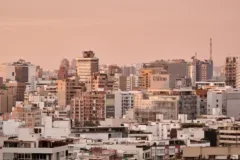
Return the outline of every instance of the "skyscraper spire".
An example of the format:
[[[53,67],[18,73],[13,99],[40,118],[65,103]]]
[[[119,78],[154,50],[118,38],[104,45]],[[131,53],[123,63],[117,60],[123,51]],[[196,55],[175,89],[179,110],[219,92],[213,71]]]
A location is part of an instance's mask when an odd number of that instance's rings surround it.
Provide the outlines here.
[[[210,60],[212,61],[213,60],[212,57],[212,38],[210,38]]]

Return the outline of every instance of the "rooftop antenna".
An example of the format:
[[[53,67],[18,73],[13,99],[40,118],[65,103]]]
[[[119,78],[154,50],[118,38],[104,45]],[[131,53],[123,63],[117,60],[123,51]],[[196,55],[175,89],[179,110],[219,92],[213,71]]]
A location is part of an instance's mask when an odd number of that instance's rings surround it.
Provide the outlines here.
[[[210,38],[210,60],[212,61],[213,60],[212,57],[212,38]]]
[[[197,59],[197,52],[195,52],[195,59]]]

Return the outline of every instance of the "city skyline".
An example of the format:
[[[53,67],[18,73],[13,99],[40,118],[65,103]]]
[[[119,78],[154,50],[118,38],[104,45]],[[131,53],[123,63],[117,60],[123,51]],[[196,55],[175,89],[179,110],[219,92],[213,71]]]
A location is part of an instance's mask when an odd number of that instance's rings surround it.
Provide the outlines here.
[[[0,63],[15,61],[21,58],[41,66],[45,69],[57,69],[60,61],[64,58],[72,59],[81,56],[83,50],[93,50],[99,59],[101,64],[112,64],[125,65],[135,63],[139,63],[162,59],[190,59],[197,51],[199,59],[209,59],[209,39],[212,38],[213,42],[213,58],[215,66],[224,65],[225,57],[230,55],[239,56],[240,50],[238,43],[240,40],[240,29],[239,6],[240,2],[236,0],[227,3],[221,0],[195,2],[186,0],[181,2],[169,1],[153,1],[150,3],[144,3],[144,1],[119,2],[114,2],[105,0],[100,2],[94,2],[72,1],[70,4],[63,1],[50,1],[32,2],[28,0],[24,0],[20,2],[15,0],[15,3],[2,1],[0,7],[0,43],[2,44],[0,48],[1,56]]]

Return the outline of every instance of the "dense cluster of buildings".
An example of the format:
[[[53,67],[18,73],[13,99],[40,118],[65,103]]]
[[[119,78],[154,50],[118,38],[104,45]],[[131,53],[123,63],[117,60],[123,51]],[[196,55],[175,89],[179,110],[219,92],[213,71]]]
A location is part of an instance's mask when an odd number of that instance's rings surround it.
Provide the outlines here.
[[[213,63],[212,56],[207,60],[199,60],[196,55],[189,61],[180,59],[172,60],[160,60],[152,62],[139,64],[133,64],[129,66],[107,65],[99,65],[99,60],[93,51],[84,51],[81,58],[77,58],[70,63],[67,59],[63,59],[57,71],[50,72],[23,60],[12,63],[0,64],[0,159],[7,160],[13,160],[17,159],[24,160],[41,160],[45,159],[50,160],[118,160],[122,159],[137,160],[193,159],[213,158],[218,159],[228,159],[239,158],[240,132],[240,88],[240,57],[226,57],[225,69],[216,78],[213,73]]]

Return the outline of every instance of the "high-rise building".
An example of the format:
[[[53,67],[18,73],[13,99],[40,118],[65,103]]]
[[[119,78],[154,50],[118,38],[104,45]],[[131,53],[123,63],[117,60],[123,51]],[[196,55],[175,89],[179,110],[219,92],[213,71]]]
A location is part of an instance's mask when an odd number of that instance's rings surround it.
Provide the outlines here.
[[[76,76],[76,59],[73,59],[71,62],[71,64],[69,68],[68,75],[71,76]]]
[[[139,85],[138,83],[139,88],[144,89],[150,88],[151,82],[151,77],[153,73],[153,70],[151,69],[141,69],[139,75]]]
[[[83,56],[82,58],[78,58],[76,59],[77,63],[77,74],[80,79],[81,82],[87,82],[93,73],[98,72],[99,70],[99,59],[95,57],[95,55],[93,51],[85,51],[83,52]]]
[[[113,93],[106,93],[105,106],[106,119],[107,118],[120,118],[124,116],[128,110],[134,107],[134,95],[138,93],[140,93],[140,91],[117,91]]]
[[[120,75],[122,74],[116,74],[114,75],[113,90],[116,91],[120,91],[118,90],[122,91],[126,91],[127,89],[127,77],[125,76]]]
[[[68,68],[67,68],[64,66],[60,66],[59,70],[58,71],[58,78],[56,79],[61,80],[63,80],[67,78],[68,78]]]
[[[84,92],[81,96],[77,96],[73,98],[71,102],[71,106],[72,118],[74,119],[76,127],[77,126],[89,126],[98,125],[100,121],[105,119],[105,92],[103,91],[92,91],[90,92]]]
[[[24,101],[25,90],[26,88],[26,84],[24,83],[13,81],[9,81],[11,82],[6,83],[6,86],[8,89],[11,88],[14,90],[16,97],[16,101]]]
[[[130,76],[131,74],[135,75],[136,73],[136,68],[133,66],[124,66],[120,69],[122,70],[122,75],[125,76]]]
[[[239,88],[240,86],[240,57],[227,57],[225,63],[225,71],[226,85],[231,86],[234,88]]]
[[[203,61],[197,60],[196,63],[196,81],[207,81],[212,79],[213,77],[213,62],[211,60],[207,60]]]
[[[212,48],[212,39],[210,39],[210,56],[208,60],[201,60],[197,59],[197,53],[194,54],[196,55],[192,57],[192,61],[189,65],[189,75],[192,80],[192,84],[195,85],[195,82],[198,81],[208,81],[212,79],[213,77],[214,66],[213,65]]]
[[[70,105],[71,101],[71,99],[75,96],[81,95],[81,94],[85,89],[85,88],[84,84],[79,83],[77,78],[76,77],[72,77],[67,79],[61,80],[57,80],[57,89],[58,103],[61,107],[62,106]]]
[[[43,76],[43,69],[39,66],[37,66],[36,69],[36,78],[42,78]]]
[[[69,65],[69,61],[67,59],[63,59],[61,62],[58,72],[58,80],[62,80],[67,78],[68,77]]]
[[[2,64],[0,68],[0,76],[2,76],[4,81],[10,81],[10,80],[24,83],[29,82],[29,83],[35,80],[36,76],[36,66],[30,63],[31,62],[25,62],[27,61],[21,59],[18,61],[13,63],[7,64]]]
[[[5,86],[1,88],[0,89],[0,113],[10,113],[12,111],[12,107],[16,104],[14,104],[15,100],[15,95],[16,97],[15,93],[16,93],[13,88],[6,88]]]
[[[15,66],[14,66],[10,64],[4,64],[6,63],[0,65],[0,78],[1,76],[4,82],[8,81],[12,81],[10,80],[15,81],[16,79],[16,75]]]
[[[126,81],[127,85],[126,83],[127,87],[126,89],[127,91],[131,91],[137,89],[138,89],[139,80],[138,82],[139,78],[137,75],[132,75],[132,74],[129,76],[127,76],[127,83]]]

